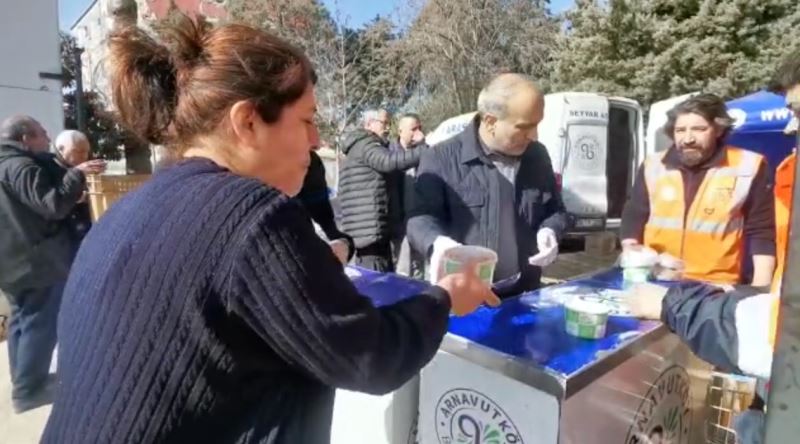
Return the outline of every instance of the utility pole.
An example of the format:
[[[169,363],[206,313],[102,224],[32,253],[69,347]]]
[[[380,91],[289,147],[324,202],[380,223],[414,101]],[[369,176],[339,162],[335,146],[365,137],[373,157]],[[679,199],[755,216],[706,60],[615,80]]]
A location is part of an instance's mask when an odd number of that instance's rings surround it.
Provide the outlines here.
[[[76,121],[78,130],[86,134],[86,120],[85,115],[86,105],[83,92],[82,73],[82,57],[83,49],[77,48],[74,54],[75,59],[74,61],[76,68],[75,78],[76,82],[75,91],[76,111]]]

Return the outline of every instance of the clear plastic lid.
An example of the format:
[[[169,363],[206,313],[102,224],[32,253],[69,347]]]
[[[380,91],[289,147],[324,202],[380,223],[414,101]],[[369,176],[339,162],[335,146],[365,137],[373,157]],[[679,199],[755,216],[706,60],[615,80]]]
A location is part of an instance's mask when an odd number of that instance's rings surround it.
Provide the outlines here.
[[[620,265],[624,268],[647,268],[652,267],[658,263],[659,255],[655,250],[644,246],[637,245],[623,249],[620,259]]]

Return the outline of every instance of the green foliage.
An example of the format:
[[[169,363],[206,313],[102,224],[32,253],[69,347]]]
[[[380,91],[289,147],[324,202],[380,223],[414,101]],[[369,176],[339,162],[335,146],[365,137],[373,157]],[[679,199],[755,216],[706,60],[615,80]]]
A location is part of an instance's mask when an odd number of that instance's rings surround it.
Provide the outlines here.
[[[86,132],[91,144],[93,156],[111,160],[120,160],[124,154],[123,147],[128,144],[134,144],[134,139],[117,124],[96,91],[85,91],[84,93]],[[76,56],[80,50],[76,43],[74,38],[66,34],[61,34],[61,56],[63,79],[63,87],[64,125],[65,129],[78,129],[77,117],[76,79],[80,74],[76,60]]]
[[[765,87],[780,59],[800,47],[800,8],[795,0],[612,0],[605,2],[582,0],[576,3],[576,8],[567,14],[567,39],[555,56],[556,66],[553,77],[555,87],[559,89],[595,91],[634,98],[645,105],[674,96],[694,91],[708,91],[730,99]]]

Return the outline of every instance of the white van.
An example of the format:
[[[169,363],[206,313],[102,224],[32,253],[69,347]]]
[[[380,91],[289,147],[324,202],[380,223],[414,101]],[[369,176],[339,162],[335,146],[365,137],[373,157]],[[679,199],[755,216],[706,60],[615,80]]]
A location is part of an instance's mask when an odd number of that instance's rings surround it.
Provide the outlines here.
[[[539,127],[539,140],[547,149],[558,179],[561,183],[564,202],[570,217],[569,235],[619,228],[622,211],[634,179],[636,169],[645,157],[643,116],[642,107],[634,100],[591,93],[565,92],[545,95],[545,116]],[[469,113],[443,121],[426,139],[431,146],[461,132],[471,120],[475,113]]]
[[[662,130],[667,121],[667,114],[672,108],[681,103],[698,94],[697,92],[669,98],[652,104],[648,112],[647,128],[646,133],[646,145],[648,154],[658,153],[669,148],[672,142]]]

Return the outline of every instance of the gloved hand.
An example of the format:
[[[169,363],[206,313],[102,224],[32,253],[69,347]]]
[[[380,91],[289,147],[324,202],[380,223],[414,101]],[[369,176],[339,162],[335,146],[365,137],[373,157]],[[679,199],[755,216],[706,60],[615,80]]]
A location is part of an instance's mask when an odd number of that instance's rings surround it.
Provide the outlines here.
[[[555,232],[549,228],[541,228],[537,234],[537,244],[539,252],[535,255],[529,258],[529,264],[535,266],[544,267],[553,263],[558,255],[558,240]]]
[[[433,243],[433,249],[430,260],[430,282],[435,285],[438,283],[442,276],[443,272],[442,268],[443,264],[443,256],[446,251],[452,248],[463,245],[448,237],[444,236],[438,236]]]

